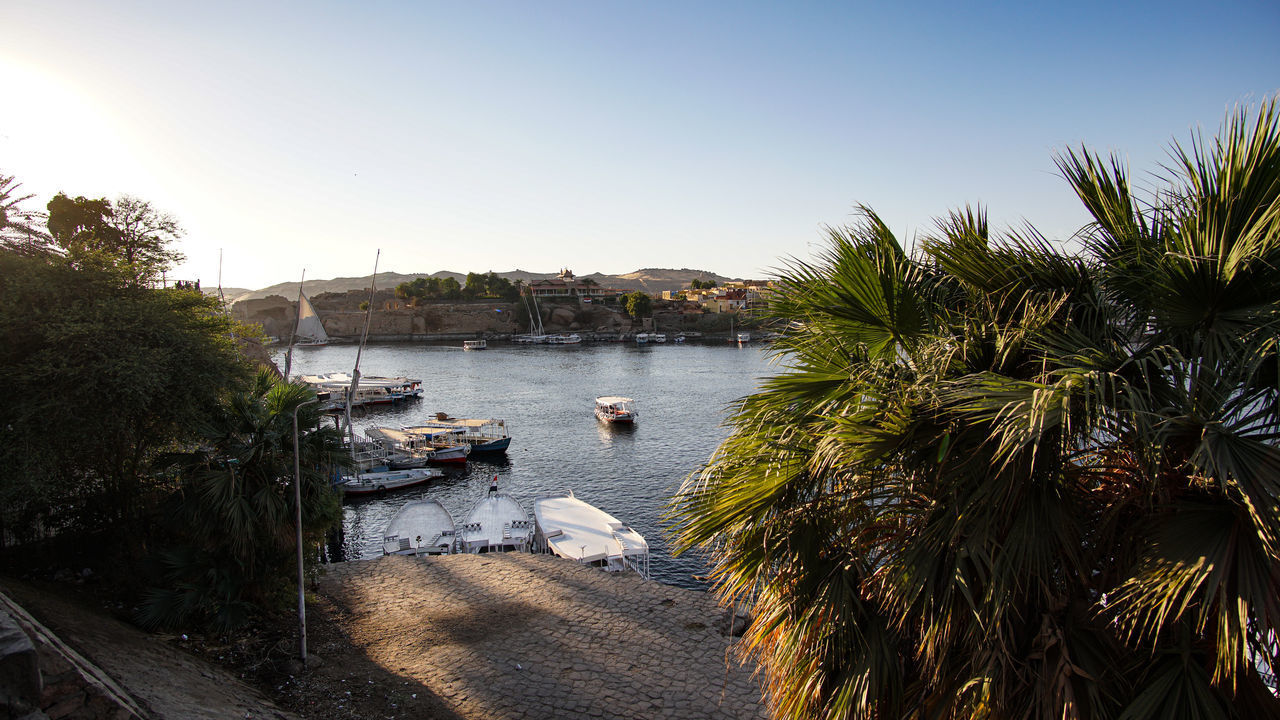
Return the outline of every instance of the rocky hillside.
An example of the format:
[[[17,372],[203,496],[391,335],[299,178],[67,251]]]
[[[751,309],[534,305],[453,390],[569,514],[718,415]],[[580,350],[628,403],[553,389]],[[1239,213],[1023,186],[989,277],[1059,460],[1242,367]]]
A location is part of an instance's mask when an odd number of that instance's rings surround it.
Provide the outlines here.
[[[734,279],[706,271],[690,269],[650,269],[619,275],[596,273],[576,276],[580,278],[590,278],[602,286],[630,290],[640,290],[656,296],[663,291],[686,288],[693,279],[712,280],[720,283]],[[309,298],[325,293],[344,294],[353,290],[368,290],[369,276],[304,281],[304,290]],[[281,283],[257,290],[223,289],[229,303],[233,303],[276,295],[290,299],[296,299],[298,288],[297,282]],[[467,273],[441,271],[430,274],[403,274],[391,272],[377,273],[377,284],[379,288],[391,289],[402,283],[425,277],[452,277],[463,283]],[[518,270],[496,273],[509,281],[521,280],[525,282],[556,277],[558,273],[536,273]]]

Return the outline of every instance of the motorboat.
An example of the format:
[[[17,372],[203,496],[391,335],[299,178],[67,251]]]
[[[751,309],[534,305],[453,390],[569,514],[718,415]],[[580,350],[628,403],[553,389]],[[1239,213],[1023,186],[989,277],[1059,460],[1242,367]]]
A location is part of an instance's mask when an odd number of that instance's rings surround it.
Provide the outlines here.
[[[578,333],[563,334],[547,335],[545,339],[545,344],[554,345],[566,345],[579,344],[583,341]]]
[[[636,334],[634,338],[637,344],[646,344],[650,341],[650,337],[649,333],[640,332]]]
[[[511,496],[498,491],[496,477],[487,495],[472,508],[465,521],[459,527],[458,551],[464,553],[487,553],[494,552],[527,551],[530,547],[534,526],[521,504]]]
[[[463,343],[463,350],[483,350],[487,348],[487,341],[483,339],[476,339],[474,340],[465,340]]]
[[[738,332],[736,335],[736,343],[741,344],[748,343],[751,339],[751,334],[748,332]]]
[[[427,483],[433,479],[443,476],[443,472],[435,468],[410,468],[412,469],[369,472],[360,472],[338,483],[336,487],[346,495],[367,495],[410,487]]]
[[[667,337],[665,333],[651,333],[649,339],[650,342],[655,343],[664,343],[667,341]]]
[[[403,431],[409,433],[421,433],[436,432],[440,430],[450,430],[457,431],[459,440],[470,445],[470,454],[501,453],[507,450],[512,440],[503,419],[483,418],[453,418],[444,413],[437,413],[436,420],[426,422],[416,426],[402,427]]]
[[[383,531],[383,555],[436,555],[449,554],[455,551],[456,533],[454,523],[447,510],[437,500],[420,500],[409,502],[402,506]]]
[[[461,439],[462,431],[451,428],[426,428],[400,429],[385,427],[371,427],[364,431],[367,436],[386,450],[389,464],[394,461],[406,466],[413,464],[419,459],[432,464],[465,463],[470,452],[470,445]]]
[[[356,391],[351,400],[352,407],[393,404],[402,400],[421,398],[423,391],[421,379],[402,377],[370,376],[362,376]],[[316,390],[317,394],[344,406],[354,380],[350,374],[339,372],[332,372],[316,375],[303,375],[297,378]]]
[[[602,396],[595,399],[595,414],[598,419],[605,422],[617,424],[630,424],[635,422],[638,416],[635,406],[635,402],[632,398],[616,396]]]
[[[649,575],[649,555],[647,542],[641,535],[609,514],[575,497],[571,490],[566,493],[537,498],[534,502],[534,531],[533,550],[575,560],[583,564],[615,572],[632,571],[647,579]]]

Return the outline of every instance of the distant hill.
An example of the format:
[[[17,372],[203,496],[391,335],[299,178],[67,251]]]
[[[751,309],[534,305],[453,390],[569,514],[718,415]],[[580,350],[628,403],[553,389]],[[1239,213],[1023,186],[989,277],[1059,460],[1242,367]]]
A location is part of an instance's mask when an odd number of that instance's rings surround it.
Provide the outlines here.
[[[734,280],[708,271],[689,269],[665,269],[648,268],[621,275],[609,275],[598,273],[576,275],[579,279],[590,278],[601,286],[629,290],[640,290],[656,296],[663,291],[687,288],[693,279],[712,280],[718,283]],[[305,280],[304,291],[310,298],[325,292],[344,293],[353,290],[363,290],[369,287],[369,276],[336,278],[327,280]],[[273,295],[279,295],[289,299],[296,298],[298,287],[297,282],[281,283],[257,290],[223,289],[227,300],[232,303],[243,300],[264,298]],[[450,271],[440,271],[432,274],[405,274],[386,272],[377,274],[377,287],[392,288],[402,283],[425,277],[452,277],[463,283],[467,274]],[[499,272],[498,275],[511,281],[520,280],[526,282],[557,277],[558,273],[533,273],[517,269],[509,272]]]

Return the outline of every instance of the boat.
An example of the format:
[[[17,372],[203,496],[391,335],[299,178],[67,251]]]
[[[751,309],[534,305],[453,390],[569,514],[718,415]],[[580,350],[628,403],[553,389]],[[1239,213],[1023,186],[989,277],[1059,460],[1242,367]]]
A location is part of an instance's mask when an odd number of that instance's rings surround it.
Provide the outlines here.
[[[454,553],[456,536],[454,522],[445,508],[436,500],[420,500],[409,502],[402,506],[383,531],[383,555],[440,555]]]
[[[545,337],[544,343],[551,345],[564,345],[579,344],[583,341],[578,333],[562,334],[549,335]]]
[[[495,476],[487,496],[475,505],[459,528],[458,552],[475,554],[496,552],[527,551],[530,547],[533,531],[533,525],[523,507],[512,496],[499,492]]]
[[[437,413],[436,420],[425,422],[419,425],[400,428],[407,433],[421,433],[438,431],[444,429],[457,431],[460,440],[470,445],[470,454],[501,453],[507,450],[512,441],[504,419],[482,418],[453,418],[444,413]]]
[[[641,332],[643,333],[637,333],[634,338],[637,344],[646,344],[650,341],[650,337],[648,333]]]
[[[570,489],[567,493],[541,497],[534,501],[534,531],[533,550],[575,560],[585,565],[601,568],[613,572],[633,571],[648,580],[649,574],[649,555],[647,543],[642,536],[607,513],[575,497]]]
[[[743,344],[749,342],[751,339],[751,334],[748,332],[738,332],[736,335],[736,340],[738,344]]]
[[[442,476],[443,472],[435,468],[418,468],[412,469],[372,472],[358,472],[355,476],[338,483],[336,487],[346,495],[368,495],[420,485]]]
[[[652,333],[649,338],[650,342],[657,343],[665,343],[667,340],[667,336],[663,333]]]
[[[463,343],[463,350],[483,350],[487,348],[487,341],[483,339],[476,339],[474,340],[465,340]]]
[[[425,463],[439,464],[452,463],[465,463],[470,451],[470,445],[461,439],[461,431],[449,428],[441,429],[420,428],[416,429],[400,429],[385,427],[371,427],[364,431],[369,438],[383,447],[388,453],[389,464],[393,461],[406,466],[417,464],[418,459]]]
[[[598,419],[609,423],[622,424],[634,423],[638,416],[633,399],[627,397],[613,396],[602,396],[595,399],[595,414]]]
[[[294,346],[323,346],[328,344],[330,339],[325,330],[321,320],[314,308],[305,295],[300,290],[299,294],[297,323],[294,332]]]

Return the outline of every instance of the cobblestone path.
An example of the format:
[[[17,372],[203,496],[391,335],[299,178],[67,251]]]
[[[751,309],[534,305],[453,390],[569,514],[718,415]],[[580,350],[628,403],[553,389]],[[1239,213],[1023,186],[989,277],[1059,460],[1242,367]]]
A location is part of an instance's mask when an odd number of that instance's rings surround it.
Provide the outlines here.
[[[329,565],[319,591],[347,614],[344,628],[355,646],[388,671],[424,685],[462,718],[636,718],[765,718],[760,689],[749,666],[738,663],[724,625],[727,614],[708,594],[645,581],[631,574],[616,575],[550,556],[511,553],[415,559],[398,556]]]

